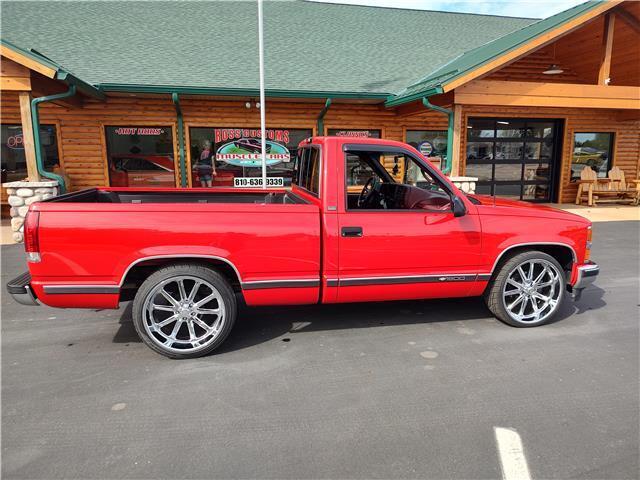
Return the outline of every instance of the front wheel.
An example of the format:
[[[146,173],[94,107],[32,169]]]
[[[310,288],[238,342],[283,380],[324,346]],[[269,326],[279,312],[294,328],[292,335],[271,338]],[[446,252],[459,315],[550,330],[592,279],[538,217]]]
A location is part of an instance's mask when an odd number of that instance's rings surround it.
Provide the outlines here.
[[[133,320],[137,333],[145,344],[155,351],[167,357],[179,359],[200,357],[209,353],[221,345],[230,332],[235,321],[237,308],[234,293],[227,280],[217,272],[201,265],[193,264],[178,264],[161,268],[148,277],[143,283],[136,294],[133,305]]]
[[[484,297],[490,311],[500,320],[510,325],[518,327],[529,327],[538,326],[550,321],[557,312],[564,298],[566,281],[564,271],[558,262],[548,254],[537,251],[530,251],[515,255],[503,263],[489,285]]]

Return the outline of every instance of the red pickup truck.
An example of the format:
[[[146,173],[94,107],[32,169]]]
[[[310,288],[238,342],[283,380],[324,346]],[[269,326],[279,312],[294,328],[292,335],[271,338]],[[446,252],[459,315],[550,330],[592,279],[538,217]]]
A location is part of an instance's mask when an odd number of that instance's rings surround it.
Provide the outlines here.
[[[576,296],[596,278],[600,268],[589,260],[592,224],[584,218],[544,206],[462,193],[415,149],[399,142],[365,138],[315,137],[301,142],[291,190],[97,188],[72,193],[31,205],[25,224],[25,244],[29,271],[6,286],[17,302],[67,308],[117,308],[120,302],[133,299],[133,320],[140,338],[155,351],[172,358],[197,357],[211,352],[225,340],[235,321],[239,298],[249,306],[330,303],[482,296],[495,316],[509,325],[523,327],[539,326],[553,318],[568,292]]]

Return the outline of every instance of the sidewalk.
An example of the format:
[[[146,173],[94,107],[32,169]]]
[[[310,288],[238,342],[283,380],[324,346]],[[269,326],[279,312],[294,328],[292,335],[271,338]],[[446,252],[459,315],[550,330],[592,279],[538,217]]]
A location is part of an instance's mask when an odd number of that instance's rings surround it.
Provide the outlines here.
[[[10,245],[15,243],[12,237],[12,231],[10,222],[10,218],[2,218],[0,225],[0,245]]]
[[[585,206],[580,206],[573,204],[561,204],[559,205],[551,205],[556,208],[585,217],[593,222],[622,221],[640,221],[640,207],[636,206],[622,205],[601,205],[593,207]]]

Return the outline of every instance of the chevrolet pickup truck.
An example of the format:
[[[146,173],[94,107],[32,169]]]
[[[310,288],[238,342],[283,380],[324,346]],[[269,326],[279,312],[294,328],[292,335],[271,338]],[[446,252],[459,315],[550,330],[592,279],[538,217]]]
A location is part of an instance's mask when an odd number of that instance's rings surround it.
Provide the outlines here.
[[[133,299],[133,320],[139,337],[154,351],[172,358],[191,358],[210,353],[226,339],[236,319],[239,300],[250,306],[308,304],[483,296],[490,311],[500,320],[515,327],[536,327],[552,320],[568,293],[575,296],[594,280],[600,269],[590,259],[591,223],[583,218],[545,206],[462,193],[415,149],[399,142],[366,138],[314,137],[300,143],[291,190],[97,188],[71,193],[31,205],[25,224],[25,246],[29,271],[6,285],[17,302],[67,308],[118,308],[120,302]]]

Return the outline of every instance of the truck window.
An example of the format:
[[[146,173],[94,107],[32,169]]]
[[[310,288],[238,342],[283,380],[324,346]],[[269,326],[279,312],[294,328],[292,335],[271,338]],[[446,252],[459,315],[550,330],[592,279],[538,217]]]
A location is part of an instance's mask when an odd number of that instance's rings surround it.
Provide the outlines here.
[[[299,149],[295,167],[294,182],[297,186],[306,190],[315,196],[319,196],[320,184],[319,186],[320,172],[320,150],[316,147],[310,146]]]
[[[447,211],[451,209],[451,200],[449,192],[441,181],[435,176],[430,174],[427,168],[410,155],[402,152],[363,151],[348,151],[345,156],[347,209],[365,210],[416,210]]]

